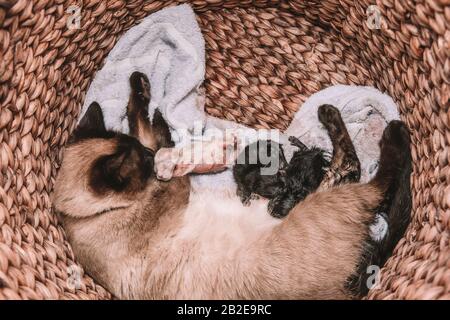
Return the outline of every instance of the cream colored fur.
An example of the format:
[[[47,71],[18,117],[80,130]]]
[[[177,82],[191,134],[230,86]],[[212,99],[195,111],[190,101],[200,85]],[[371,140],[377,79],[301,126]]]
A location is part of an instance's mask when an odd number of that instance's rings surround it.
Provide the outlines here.
[[[91,275],[119,298],[130,299],[270,299],[278,298],[297,299],[338,299],[351,298],[344,288],[345,282],[355,269],[361,252],[361,245],[367,236],[367,226],[372,216],[365,208],[375,206],[381,197],[375,188],[369,185],[349,185],[325,192],[313,194],[295,208],[285,220],[273,219],[267,212],[267,202],[263,200],[253,201],[251,206],[244,207],[237,196],[228,197],[203,191],[189,194],[189,202],[176,203],[179,183],[170,190],[170,183],[152,182],[142,194],[136,195],[134,202],[118,201],[119,206],[125,203],[130,207],[87,217],[83,203],[91,207],[91,213],[113,208],[111,199],[101,199],[95,204],[82,179],[66,188],[67,170],[77,170],[74,166],[75,160],[68,160],[69,151],[60,170],[60,182],[55,185],[54,202],[56,210],[61,211],[68,236],[77,257]],[[164,214],[153,220],[151,210],[156,205],[152,198],[156,189],[167,190],[166,198],[158,199],[169,206]]]

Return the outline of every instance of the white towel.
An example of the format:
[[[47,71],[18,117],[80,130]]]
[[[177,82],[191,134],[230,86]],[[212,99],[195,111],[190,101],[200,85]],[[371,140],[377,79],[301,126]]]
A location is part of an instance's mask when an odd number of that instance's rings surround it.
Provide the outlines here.
[[[204,80],[205,70],[205,55],[204,40],[196,20],[195,14],[189,5],[181,5],[176,7],[169,7],[147,17],[138,25],[132,28],[122,36],[106,59],[105,65],[96,75],[88,91],[82,113],[84,113],[88,106],[95,100],[99,103],[103,111],[107,128],[127,133],[129,129],[126,117],[126,107],[130,92],[129,77],[135,71],[144,72],[150,79],[152,96],[149,113],[151,115],[157,106],[172,128],[183,129],[189,132],[193,131],[195,123],[204,121],[204,113],[202,109],[198,109],[198,89]],[[175,136],[180,140],[184,137]]]
[[[327,104],[333,105],[340,111],[361,163],[361,182],[368,182],[376,172],[380,152],[378,144],[385,128],[390,121],[399,119],[399,114],[396,106],[392,98],[371,87],[336,85],[320,91],[308,98],[297,113],[285,133],[286,136],[295,136],[308,146],[317,146],[331,153],[332,149],[331,141],[325,129],[318,119],[317,112],[320,105]],[[286,157],[289,161],[296,148],[286,144],[284,148]]]

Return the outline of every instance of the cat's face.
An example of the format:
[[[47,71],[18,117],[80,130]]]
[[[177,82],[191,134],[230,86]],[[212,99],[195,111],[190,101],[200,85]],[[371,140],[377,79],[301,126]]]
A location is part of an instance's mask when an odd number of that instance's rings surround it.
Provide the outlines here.
[[[141,193],[156,179],[154,172],[154,156],[156,150],[152,150],[143,145],[139,140],[131,136],[106,130],[101,109],[94,103],[88,110],[71,138],[64,154],[64,158],[58,173],[53,197],[55,209],[77,217],[88,217],[118,207],[125,207],[138,198]]]
[[[109,137],[95,137],[81,141],[68,147],[66,155],[71,161],[70,168],[76,172],[85,172],[87,181],[87,186],[93,193],[104,196],[109,194],[120,193],[133,193],[138,192],[144,188],[150,178],[154,177],[153,169],[154,163],[154,151],[145,147],[136,138],[122,134],[114,134]],[[62,170],[66,167],[63,165]]]

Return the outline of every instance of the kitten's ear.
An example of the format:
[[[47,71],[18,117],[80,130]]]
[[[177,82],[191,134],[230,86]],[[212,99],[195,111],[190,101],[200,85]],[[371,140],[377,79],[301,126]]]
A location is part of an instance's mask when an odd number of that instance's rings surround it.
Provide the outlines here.
[[[93,102],[88,108],[86,112],[73,133],[71,139],[70,137],[69,143],[75,142],[84,136],[89,136],[100,135],[107,131],[104,122],[103,114],[102,110],[100,106],[97,102]]]
[[[174,142],[172,140],[170,131],[169,127],[167,123],[163,117],[159,109],[156,109],[153,116],[152,126],[152,130],[155,140],[157,144],[157,149],[165,147],[165,148],[169,148],[174,146]]]

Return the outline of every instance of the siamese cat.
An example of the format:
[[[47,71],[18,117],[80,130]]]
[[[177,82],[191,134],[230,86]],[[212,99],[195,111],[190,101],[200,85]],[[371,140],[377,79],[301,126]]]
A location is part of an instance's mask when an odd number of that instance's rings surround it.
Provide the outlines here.
[[[148,118],[149,82],[145,75],[135,72],[130,79],[132,91],[127,109],[131,135],[106,130],[100,105],[94,103],[88,109],[67,145],[52,196],[55,211],[60,218],[78,260],[92,277],[118,298],[125,299],[352,299],[359,295],[349,287],[349,281],[360,269],[366,250],[365,241],[369,236],[369,227],[373,222],[376,210],[384,200],[385,193],[395,185],[410,152],[408,131],[403,123],[394,120],[387,127],[380,142],[381,154],[379,169],[374,179],[366,184],[348,184],[311,194],[293,208],[285,219],[275,219],[267,213],[267,199],[254,200],[248,207],[243,205],[238,196],[224,196],[205,189],[200,192],[191,192],[189,176],[178,177],[166,182],[157,180],[153,169],[155,152],[173,145],[168,127],[161,114],[156,111],[151,122]]]

